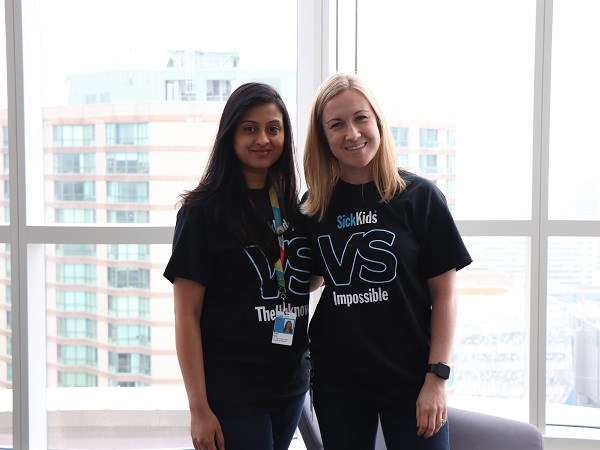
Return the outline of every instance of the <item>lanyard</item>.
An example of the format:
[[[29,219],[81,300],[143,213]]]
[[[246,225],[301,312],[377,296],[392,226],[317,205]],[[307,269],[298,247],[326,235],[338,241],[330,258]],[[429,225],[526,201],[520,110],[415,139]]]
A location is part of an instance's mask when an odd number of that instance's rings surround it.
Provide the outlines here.
[[[273,222],[274,226],[274,230],[278,238],[279,250],[279,257],[274,266],[279,288],[280,296],[282,300],[284,309],[285,311],[285,298],[286,294],[285,283],[283,268],[283,264],[285,260],[285,247],[283,234],[285,230],[282,220],[277,193],[277,191],[272,183],[269,188],[269,198],[274,218]]]

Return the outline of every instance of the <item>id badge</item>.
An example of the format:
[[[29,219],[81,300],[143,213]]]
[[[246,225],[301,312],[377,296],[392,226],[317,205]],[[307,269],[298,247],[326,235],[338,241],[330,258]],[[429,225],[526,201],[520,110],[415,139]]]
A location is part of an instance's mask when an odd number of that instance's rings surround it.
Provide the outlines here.
[[[292,312],[286,312],[278,311],[275,318],[272,341],[273,344],[288,345],[292,345],[292,342],[295,330],[296,314]]]

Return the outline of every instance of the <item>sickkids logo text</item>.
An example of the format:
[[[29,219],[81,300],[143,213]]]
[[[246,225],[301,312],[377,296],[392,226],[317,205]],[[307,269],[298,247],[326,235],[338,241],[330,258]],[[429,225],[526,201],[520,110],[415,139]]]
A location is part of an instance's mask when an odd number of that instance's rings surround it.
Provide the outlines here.
[[[366,224],[373,224],[377,223],[377,212],[371,211],[367,212],[362,211],[344,215],[337,215],[337,228],[339,229],[351,227]]]

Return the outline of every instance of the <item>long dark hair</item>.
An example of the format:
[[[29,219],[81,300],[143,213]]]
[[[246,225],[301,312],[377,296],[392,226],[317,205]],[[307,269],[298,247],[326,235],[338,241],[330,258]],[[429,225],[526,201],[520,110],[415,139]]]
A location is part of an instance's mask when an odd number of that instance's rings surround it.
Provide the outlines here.
[[[286,107],[279,93],[271,85],[255,82],[240,85],[230,96],[226,103],[221,116],[218,129],[208,162],[201,180],[195,189],[183,193],[180,198],[182,205],[205,204],[209,206],[220,226],[225,226],[241,244],[256,243],[266,250],[274,240],[271,232],[264,220],[250,204],[248,200],[248,191],[242,171],[240,162],[235,153],[234,146],[234,138],[237,125],[244,114],[251,108],[267,104],[276,104],[282,114],[284,130],[284,142],[282,155],[268,170],[268,181],[274,184],[279,193],[280,205],[286,218],[290,220],[298,215],[298,192],[297,181],[298,173],[295,157],[295,151],[291,121]]]

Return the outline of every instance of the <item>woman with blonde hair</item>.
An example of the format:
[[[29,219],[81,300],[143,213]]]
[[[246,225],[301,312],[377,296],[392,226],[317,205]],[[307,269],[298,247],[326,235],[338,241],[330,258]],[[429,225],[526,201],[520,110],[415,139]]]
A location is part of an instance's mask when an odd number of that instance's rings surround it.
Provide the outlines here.
[[[320,86],[313,101],[304,154],[304,168],[308,190],[301,205],[305,226],[317,268],[325,283],[309,329],[314,405],[326,450],[350,449],[365,450],[374,448],[378,419],[381,423],[388,449],[449,449],[445,384],[450,374],[449,366],[456,319],[455,273],[472,261],[459,233],[443,195],[433,182],[398,168],[395,159],[396,150],[391,132],[374,95],[359,77],[341,73],[332,76]]]

